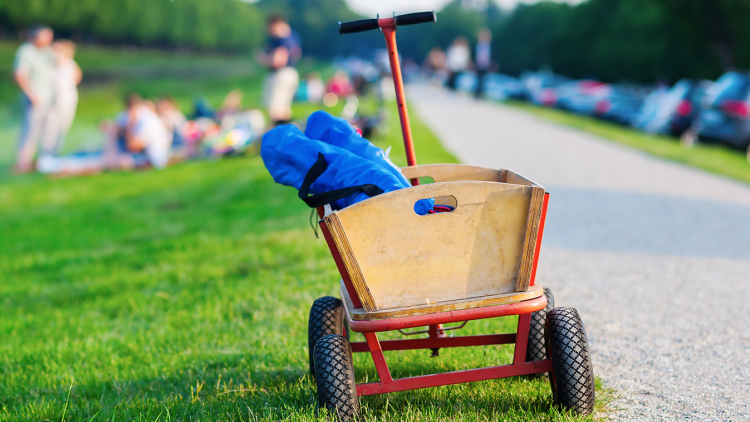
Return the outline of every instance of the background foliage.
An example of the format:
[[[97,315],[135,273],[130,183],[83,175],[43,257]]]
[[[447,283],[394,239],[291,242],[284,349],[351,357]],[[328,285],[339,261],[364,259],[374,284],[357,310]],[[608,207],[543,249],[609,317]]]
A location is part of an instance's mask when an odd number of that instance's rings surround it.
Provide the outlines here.
[[[17,34],[32,23],[40,22],[50,25],[59,33],[75,40],[101,43],[232,50],[255,47],[262,41],[263,27],[263,18],[257,8],[252,5],[235,0],[105,0],[0,0],[0,24],[6,34]]]
[[[501,10],[495,3],[455,0],[438,12],[438,24],[400,28],[399,45],[401,54],[420,61],[433,46],[447,47],[456,36],[464,35],[473,41],[479,27],[490,27],[495,35],[493,55],[503,73],[515,74],[544,66],[573,77],[592,77],[607,81],[627,80],[651,83],[660,79],[673,81],[683,77],[714,79],[731,67],[750,68],[750,1],[726,0],[588,0],[574,6],[545,0],[531,5],[522,4],[512,10]],[[276,13],[285,15],[300,36],[305,55],[328,59],[338,54],[367,56],[384,45],[377,32],[340,37],[337,32],[336,21],[359,18],[343,0],[260,0],[252,4],[235,0],[106,0],[0,0],[0,33],[16,39],[30,23],[42,22],[52,25],[61,35],[89,43],[232,51],[246,51],[262,46],[265,16]]]

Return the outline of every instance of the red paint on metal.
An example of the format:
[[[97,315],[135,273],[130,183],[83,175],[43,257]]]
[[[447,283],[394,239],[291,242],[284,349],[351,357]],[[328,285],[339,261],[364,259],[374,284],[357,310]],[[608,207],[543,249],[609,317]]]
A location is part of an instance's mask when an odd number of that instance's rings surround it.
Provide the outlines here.
[[[385,340],[379,342],[380,346],[383,351],[390,351],[441,348],[466,347],[506,344],[515,344],[516,334],[510,333],[506,334],[478,335],[454,337],[430,338],[395,340]],[[367,342],[352,342],[351,345],[353,353],[362,352],[370,352]]]
[[[380,384],[387,384],[393,381],[388,367],[376,333],[365,333],[366,340],[380,379]]]
[[[360,309],[363,307],[349,276],[348,272],[327,226],[324,220],[320,220],[319,225],[335,262],[351,299],[353,305],[355,309]]]
[[[514,364],[518,365],[525,362],[530,324],[530,314],[519,315],[518,325],[514,353]]]
[[[379,24],[385,37],[394,84],[398,109],[404,142],[408,167],[417,165],[413,143],[413,141],[405,95],[403,80],[400,66],[396,41],[396,29],[393,18],[379,19]],[[411,180],[413,186],[419,185],[419,180],[415,178]]]
[[[530,277],[530,286],[535,286],[535,279],[542,241],[546,217],[549,198],[549,193],[547,192],[544,196],[543,202],[543,206],[540,220],[538,229],[537,238],[534,255],[534,260],[532,266],[532,271]]]
[[[417,327],[454,322],[458,322],[530,313],[542,309],[546,306],[546,297],[543,295],[536,298],[520,302],[508,304],[489,306],[423,315],[367,321],[355,321],[348,316],[351,330],[357,332],[378,332]]]
[[[393,380],[387,383],[370,383],[357,385],[357,392],[358,396],[378,394],[400,391],[480,381],[508,377],[548,372],[552,371],[552,363],[550,359],[542,361],[475,369],[420,376]]]

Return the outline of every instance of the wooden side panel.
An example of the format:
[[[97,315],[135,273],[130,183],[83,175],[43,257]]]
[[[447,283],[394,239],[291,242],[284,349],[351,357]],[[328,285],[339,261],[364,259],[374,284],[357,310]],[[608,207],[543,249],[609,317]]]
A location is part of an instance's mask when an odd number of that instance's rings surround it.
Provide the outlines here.
[[[346,268],[349,278],[355,289],[362,305],[368,311],[376,309],[373,297],[362,273],[360,266],[343,229],[337,212],[331,212],[324,217],[324,221],[328,228],[341,258]]]
[[[510,170],[501,170],[500,182],[507,183],[528,186],[541,186],[529,179]]]
[[[529,211],[535,189],[531,187],[489,182],[452,182],[429,184],[387,193],[331,214],[326,219],[364,308],[367,312],[505,294],[516,291],[519,272],[529,246],[527,224],[536,220],[529,218]],[[418,199],[452,196],[457,200],[457,206],[454,212],[419,216],[414,211],[414,204]],[[530,257],[533,263],[533,244]]]
[[[485,181],[500,182],[501,170],[491,169],[473,166],[456,164],[431,164],[429,165],[421,165],[401,168],[402,174],[409,179],[423,177],[431,177],[435,183],[453,181]]]
[[[431,314],[433,313],[446,312],[480,307],[506,304],[519,302],[536,298],[543,294],[543,286],[533,286],[528,290],[524,292],[515,292],[478,298],[450,301],[440,303],[433,305],[427,305],[392,309],[380,311],[366,312],[360,308],[355,308],[346,288],[342,282],[340,292],[343,301],[352,319],[356,321],[369,321],[383,319],[396,318]]]
[[[525,291],[529,288],[534,261],[540,220],[543,206],[545,191],[543,187],[533,186],[526,225],[526,231],[524,236],[523,255],[518,273],[518,277],[516,283],[516,291],[521,292]]]

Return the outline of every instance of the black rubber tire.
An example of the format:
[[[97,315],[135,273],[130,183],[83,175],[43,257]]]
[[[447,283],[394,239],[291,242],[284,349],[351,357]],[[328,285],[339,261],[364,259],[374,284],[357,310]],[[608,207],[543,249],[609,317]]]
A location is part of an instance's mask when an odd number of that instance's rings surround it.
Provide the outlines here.
[[[547,304],[544,309],[531,313],[529,333],[526,355],[526,362],[540,361],[548,359],[548,355],[546,346],[545,333],[546,316],[548,312],[554,308],[554,296],[549,288],[544,287],[543,290],[547,300]],[[547,373],[533,374],[528,376],[531,379],[536,379],[547,376]]]
[[[351,347],[348,340],[344,336],[332,334],[324,336],[317,340],[314,349],[315,368],[316,372],[315,377],[317,388],[319,406],[328,409],[338,421],[347,421],[359,417],[359,406],[352,357]]]
[[[308,337],[309,359],[310,371],[311,375],[315,376],[314,347],[318,339],[329,334],[344,334],[348,340],[348,328],[345,319],[343,303],[340,299],[330,296],[326,296],[315,300],[310,310],[308,326]]]
[[[571,410],[581,415],[588,415],[593,412],[595,400],[595,382],[592,362],[589,354],[587,337],[583,323],[577,311],[570,307],[561,307],[553,309],[547,313],[546,324],[546,332],[548,352],[553,364],[553,371],[549,377],[555,404]]]

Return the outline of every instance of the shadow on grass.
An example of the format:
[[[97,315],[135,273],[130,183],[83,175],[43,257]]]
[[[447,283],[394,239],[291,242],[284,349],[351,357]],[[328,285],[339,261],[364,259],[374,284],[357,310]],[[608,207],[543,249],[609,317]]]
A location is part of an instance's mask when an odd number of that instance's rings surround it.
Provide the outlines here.
[[[30,391],[31,398],[6,398],[0,417],[11,416],[10,420],[59,420],[66,408],[66,420],[157,420],[321,420],[326,416],[317,412],[317,395],[314,381],[307,372],[307,367],[292,365],[279,369],[270,369],[262,354],[227,354],[212,360],[197,359],[188,367],[169,373],[165,371],[148,378],[75,383],[67,400],[68,389]],[[503,420],[578,420],[575,416],[559,410],[553,406],[547,379],[530,381],[523,377],[511,378],[401,392],[360,398],[363,420],[492,420],[502,415]],[[424,359],[414,360],[410,364],[394,363],[394,376],[405,377],[437,372],[456,365],[456,361],[441,364],[438,359],[430,359],[424,350]],[[377,378],[373,368],[364,368],[356,374],[359,382],[364,382],[363,374],[372,382]],[[600,410],[612,400],[604,397],[605,403],[597,406]]]

